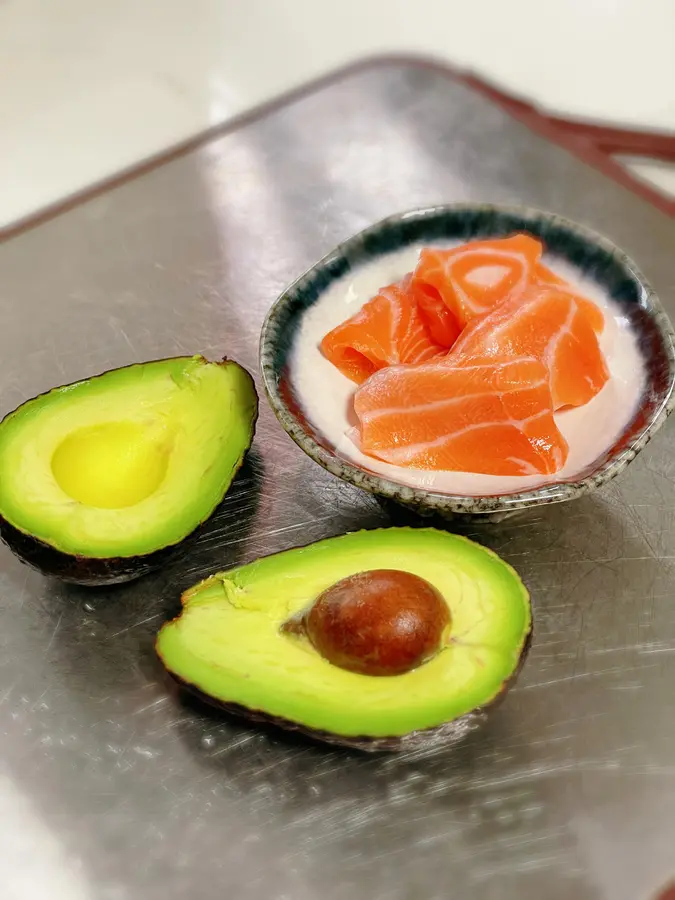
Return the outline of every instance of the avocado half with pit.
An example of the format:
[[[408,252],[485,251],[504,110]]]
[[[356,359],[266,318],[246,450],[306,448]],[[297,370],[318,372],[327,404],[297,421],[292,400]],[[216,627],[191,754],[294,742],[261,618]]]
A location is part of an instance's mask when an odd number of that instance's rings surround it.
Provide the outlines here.
[[[368,750],[394,750],[448,743],[463,736],[483,719],[485,710],[501,698],[519,670],[530,642],[531,610],[528,592],[514,570],[493,552],[465,538],[433,529],[392,528],[352,533],[273,555],[206,579],[182,595],[182,612],[160,630],[155,646],[164,666],[178,681],[205,700],[240,715],[297,730],[326,741]]]
[[[113,370],[79,382],[54,389],[24,403],[0,422],[0,534],[8,545],[26,564],[67,581],[88,585],[101,585],[128,581],[163,565],[189,535],[208,519],[224,497],[252,441],[257,413],[257,396],[251,376],[234,361],[209,362],[200,355],[153,361]]]

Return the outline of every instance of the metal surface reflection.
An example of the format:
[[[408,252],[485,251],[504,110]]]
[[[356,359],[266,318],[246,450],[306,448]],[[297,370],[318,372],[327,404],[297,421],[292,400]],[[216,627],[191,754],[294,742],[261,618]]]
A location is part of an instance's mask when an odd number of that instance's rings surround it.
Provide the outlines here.
[[[482,731],[451,752],[368,758],[247,726],[182,702],[169,691],[151,646],[160,623],[175,610],[181,589],[214,570],[327,535],[390,522],[390,511],[318,469],[291,443],[263,403],[254,449],[223,507],[187,561],[129,586],[95,592],[55,584],[22,567],[7,551],[0,552],[0,717],[6,773],[59,848],[59,858],[82,873],[77,890],[92,900],[238,899],[443,900],[449,896],[479,899],[630,900],[649,895],[671,874],[675,838],[675,723],[671,685],[675,677],[675,466],[671,422],[619,480],[601,494],[471,533],[517,566],[534,595],[536,640],[519,685]],[[522,202],[555,210],[605,232],[639,262],[673,315],[675,304],[672,258],[674,222],[522,127],[438,70],[389,64],[358,72],[12,240],[0,252],[2,326],[0,364],[1,413],[42,390],[114,366],[179,352],[225,353],[255,370],[258,332],[265,311],[283,286],[348,234],[396,210],[462,198]],[[38,827],[25,820],[24,827],[39,851]]]

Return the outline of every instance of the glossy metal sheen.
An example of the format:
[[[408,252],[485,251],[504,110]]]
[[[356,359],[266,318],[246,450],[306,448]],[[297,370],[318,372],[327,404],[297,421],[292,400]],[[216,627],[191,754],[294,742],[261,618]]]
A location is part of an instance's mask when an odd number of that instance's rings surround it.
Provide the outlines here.
[[[355,900],[643,900],[675,874],[675,464],[672,419],[626,473],[600,493],[473,533],[518,568],[534,595],[535,641],[518,686],[485,726],[453,750],[379,758],[339,751],[259,729],[181,703],[167,685],[153,653],[152,640],[161,622],[176,609],[180,591],[208,572],[324,536],[391,521],[374,500],[327,474],[292,444],[263,402],[254,449],[222,512],[188,560],[129,586],[98,591],[61,586],[21,566],[5,548],[0,553],[0,816],[0,893],[3,899],[48,897],[53,900]],[[54,385],[135,361],[187,352],[226,353],[255,370],[258,332],[266,310],[283,287],[336,244],[368,224],[402,209],[455,200],[503,201],[549,208],[604,232],[640,264],[671,315],[675,315],[675,222],[529,131],[438,69],[392,63],[356,72],[9,242],[0,251],[0,413]]]

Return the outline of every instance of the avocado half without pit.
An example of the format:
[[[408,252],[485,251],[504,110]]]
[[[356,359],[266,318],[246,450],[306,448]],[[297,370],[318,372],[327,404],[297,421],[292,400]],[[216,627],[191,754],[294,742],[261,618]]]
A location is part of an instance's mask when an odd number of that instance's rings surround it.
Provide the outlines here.
[[[20,559],[47,574],[80,584],[99,585],[129,581],[166,563],[185,539],[209,518],[227,491],[251,443],[257,416],[257,397],[251,376],[234,361],[210,362],[198,355],[154,361],[113,370],[74,384],[58,387],[23,404],[0,422],[0,535]]]
[[[531,609],[528,593],[515,571],[494,553],[465,538],[433,529],[390,528],[349,534],[270,556],[206,579],[183,594],[181,615],[161,627],[155,646],[164,666],[179,682],[205,700],[237,714],[306,733],[329,742],[371,750],[394,750],[453,742],[482,720],[486,709],[502,697],[524,660],[531,633]]]

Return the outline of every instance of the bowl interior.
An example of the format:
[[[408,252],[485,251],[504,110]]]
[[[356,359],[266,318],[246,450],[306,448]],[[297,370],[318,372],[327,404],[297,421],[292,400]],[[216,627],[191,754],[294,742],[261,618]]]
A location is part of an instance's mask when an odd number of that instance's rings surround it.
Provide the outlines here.
[[[415,211],[386,219],[345,242],[296,281],[280,297],[267,315],[261,337],[261,367],[268,397],[282,425],[305,452],[334,474],[370,491],[395,499],[414,500],[434,508],[452,507],[458,511],[489,512],[500,506],[511,508],[561,500],[598,485],[617,474],[647,442],[671,410],[675,369],[672,328],[656,296],[633,262],[606,239],[560,217],[535,210],[476,205],[456,205]],[[549,253],[575,267],[581,276],[593,279],[611,298],[635,335],[646,373],[644,390],[634,415],[610,447],[573,478],[559,479],[532,489],[514,493],[476,497],[410,488],[364,469],[338,455],[334,446],[307,421],[290,373],[290,356],[305,312],[321,298],[329,287],[365,264],[410,245],[506,236],[522,230],[540,239]]]

